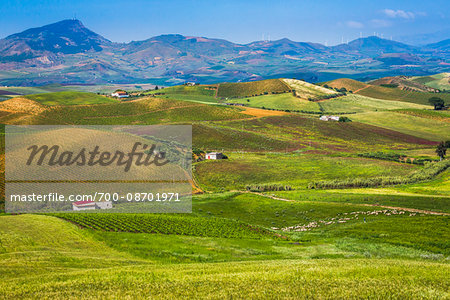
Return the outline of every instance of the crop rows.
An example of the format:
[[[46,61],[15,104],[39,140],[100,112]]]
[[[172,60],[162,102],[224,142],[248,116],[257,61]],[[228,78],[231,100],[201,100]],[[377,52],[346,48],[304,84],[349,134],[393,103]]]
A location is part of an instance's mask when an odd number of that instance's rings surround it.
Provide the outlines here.
[[[291,92],[291,89],[279,79],[269,79],[267,80],[257,81],[253,82],[237,83],[223,83],[219,85],[218,90],[217,96],[220,98],[225,97],[229,98],[258,96],[260,95],[275,94]]]
[[[96,230],[120,232],[145,233],[169,234],[195,236],[237,238],[258,238],[276,236],[270,231],[256,226],[252,226],[245,223],[227,219],[211,217],[206,218],[187,216],[136,214],[116,214],[110,213],[106,214],[96,213],[62,213],[53,215],[76,224],[81,227]]]

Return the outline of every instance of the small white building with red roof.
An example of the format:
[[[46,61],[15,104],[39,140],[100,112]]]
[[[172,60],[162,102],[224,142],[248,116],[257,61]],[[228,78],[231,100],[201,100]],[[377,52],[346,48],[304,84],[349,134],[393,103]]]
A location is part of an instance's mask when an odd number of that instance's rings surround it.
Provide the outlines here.
[[[86,201],[80,201],[74,202],[72,203],[74,211],[87,210],[104,209],[108,209],[112,208],[112,203],[111,201],[107,201],[97,202],[88,200]]]
[[[115,91],[115,92],[111,94],[111,96],[119,98],[128,98],[129,96],[127,92],[123,91]]]

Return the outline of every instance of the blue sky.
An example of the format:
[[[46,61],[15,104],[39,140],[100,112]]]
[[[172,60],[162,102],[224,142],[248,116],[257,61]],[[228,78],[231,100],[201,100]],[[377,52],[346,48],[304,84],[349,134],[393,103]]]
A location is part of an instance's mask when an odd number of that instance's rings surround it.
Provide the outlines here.
[[[223,0],[201,0],[166,1],[138,0],[74,0],[70,1],[54,0],[0,0],[0,38],[33,27],[40,26],[76,16],[90,29],[113,41],[120,42],[127,42],[131,40],[142,40],[157,35],[170,33],[221,38],[240,43],[246,43],[264,38],[277,39],[286,37],[296,41],[313,41],[331,45],[363,36],[376,34],[387,38],[405,36],[423,33],[430,33],[449,28],[450,1],[437,0],[429,1],[412,0],[408,1],[363,0],[339,1],[301,1],[287,0],[283,1]]]

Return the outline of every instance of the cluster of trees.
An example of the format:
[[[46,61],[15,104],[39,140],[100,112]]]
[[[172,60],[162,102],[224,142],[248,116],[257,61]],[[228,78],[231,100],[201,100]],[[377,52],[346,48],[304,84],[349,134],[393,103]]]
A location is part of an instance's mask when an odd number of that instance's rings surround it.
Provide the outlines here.
[[[380,86],[385,87],[392,88],[396,88],[400,85],[399,84],[393,83],[388,83],[386,84],[380,84]]]
[[[345,87],[339,88],[336,87],[336,88],[328,86],[327,84],[326,84],[322,86],[328,89],[334,90],[340,93],[343,93],[345,95],[347,93],[353,93],[353,91],[351,90],[347,90]]]
[[[447,107],[444,100],[438,97],[432,97],[427,101],[432,105],[433,105],[435,110],[442,110],[447,108]]]
[[[195,162],[203,161],[205,158],[206,152],[202,150],[197,148],[193,148],[192,151],[192,161]]]
[[[339,118],[339,122],[352,122],[351,119],[345,116],[340,116]]]

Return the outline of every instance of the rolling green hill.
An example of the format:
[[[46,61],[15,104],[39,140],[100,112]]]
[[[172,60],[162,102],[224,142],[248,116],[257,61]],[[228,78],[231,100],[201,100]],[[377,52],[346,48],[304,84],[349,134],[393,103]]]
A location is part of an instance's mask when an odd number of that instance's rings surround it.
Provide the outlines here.
[[[324,99],[331,96],[337,96],[338,94],[336,91],[325,88],[321,86],[309,83],[301,80],[289,79],[282,79],[294,92],[295,96],[299,98],[313,101],[316,100]]]
[[[429,106],[407,102],[403,102],[390,100],[383,100],[364,96],[356,94],[348,94],[348,95],[320,102],[320,106],[322,107],[323,111],[330,114],[334,112],[337,113],[341,112],[354,113],[358,113],[374,111],[383,111],[397,109],[429,109]]]
[[[338,79],[322,83],[323,86],[328,86],[332,88],[339,88],[337,89],[345,88],[348,90],[346,91],[351,91],[355,93],[359,90],[366,88],[369,86],[368,84],[355,80],[347,78],[341,78],[339,79]]]
[[[12,298],[41,297],[88,297],[117,298],[126,295],[134,298],[146,295],[158,297],[209,297],[213,296],[240,298],[245,297],[277,297],[300,298],[306,295],[327,298],[355,296],[368,298],[375,297],[422,298],[447,297],[448,265],[440,258],[445,251],[446,244],[435,241],[446,234],[446,217],[389,215],[391,211],[377,215],[366,215],[367,223],[356,219],[333,225],[322,225],[312,231],[287,233],[301,236],[296,242],[277,239],[231,239],[86,230],[54,217],[33,215],[0,216],[2,279],[0,293]],[[319,204],[303,202],[294,203],[249,195],[225,195],[198,198],[198,210],[208,210],[213,214],[222,214],[232,218],[241,215],[254,222],[272,226],[271,220],[284,220],[288,224],[308,223],[312,220],[323,220],[333,216],[344,219],[343,213],[368,212],[380,209],[344,204]],[[438,232],[429,228],[442,228]]]
[[[119,100],[102,96],[96,94],[84,92],[66,91],[58,92],[39,94],[33,94],[25,96],[27,98],[35,101],[44,105],[52,106],[59,105],[85,105],[96,104],[111,103],[118,102]]]
[[[370,82],[371,85],[375,85],[399,89],[407,91],[426,92],[438,92],[435,88],[430,87],[412,79],[411,77],[403,76],[395,76],[393,77],[386,77],[375,80]]]
[[[217,98],[228,98],[247,97],[258,96],[266,94],[273,94],[286,93],[292,90],[288,85],[281,80],[277,79],[271,79],[267,80],[257,81],[252,82],[236,83],[222,83],[218,85]]]
[[[93,102],[105,99],[110,103],[91,105],[69,105],[75,103],[76,98],[72,98],[68,104],[51,107],[42,107],[39,103],[26,99],[26,103],[21,102],[17,104],[18,99],[12,99],[0,103],[0,110],[5,112],[4,116],[0,116],[0,121],[7,124],[14,124],[26,122],[31,125],[48,124],[90,124],[103,125],[126,124],[150,124],[213,120],[234,119],[241,119],[250,118],[251,116],[241,113],[242,109],[232,107],[214,106],[175,100],[149,97],[134,101],[120,102],[116,100],[103,97],[97,99],[96,97],[90,98],[91,94],[81,93],[82,97],[80,101]],[[59,94],[55,101],[51,102],[48,97],[43,98],[42,103],[60,103],[65,100]],[[33,114],[28,115],[24,115],[32,105],[37,106],[39,110],[35,109]]]
[[[450,124],[445,121],[432,118],[422,117],[423,115],[428,116],[427,114],[419,113],[422,116],[418,116],[418,113],[405,113],[405,111],[394,112],[387,111],[385,112],[372,112],[359,114],[352,116],[354,120],[377,126],[379,126],[412,135],[436,141],[448,140],[450,136]]]
[[[149,92],[148,96],[131,101],[119,101],[94,94],[67,91],[18,97],[0,102],[0,122],[4,124],[192,124],[193,147],[204,152],[221,151],[229,158],[221,160],[206,160],[193,163],[194,188],[201,194],[192,195],[192,213],[172,215],[158,214],[122,214],[117,206],[107,213],[28,214],[14,215],[0,213],[0,295],[10,299],[33,298],[292,298],[344,299],[349,298],[445,299],[449,297],[449,249],[450,177],[449,168],[415,183],[363,187],[364,182],[378,178],[407,178],[441,165],[448,165],[448,160],[423,165],[385,159],[389,154],[401,154],[409,158],[427,158],[436,162],[435,148],[439,141],[450,139],[449,111],[432,111],[425,101],[428,93],[410,93],[398,89],[371,85],[347,79],[326,83],[332,87],[345,87],[355,93],[331,99],[320,99],[334,91],[299,81],[287,79],[228,84],[218,85],[177,86]],[[310,189],[310,182],[331,181],[363,183],[351,188]],[[319,121],[319,114],[346,113],[352,122]],[[74,143],[80,143],[85,137],[69,128],[65,137]],[[287,112],[255,109],[259,107],[291,111]],[[246,107],[224,105],[224,103],[243,103]],[[0,154],[0,165],[4,166],[5,154]],[[49,138],[39,134],[39,141],[44,142]],[[0,209],[4,207],[4,196],[0,200]],[[4,181],[5,174],[2,170],[0,177]]]
[[[313,112],[319,112],[319,106],[317,103],[296,97],[290,93],[283,93],[281,94],[274,94],[258,96],[251,97],[245,98],[240,98],[228,99],[227,102],[232,103],[238,103],[243,104],[250,107],[271,109],[286,110],[295,110]]]
[[[163,89],[155,90],[148,92],[148,94],[152,94],[161,97],[180,100],[198,102],[217,103],[217,99],[215,97],[217,86],[215,85],[199,85],[191,86],[181,85],[179,86],[168,87]]]
[[[429,76],[424,76],[412,77],[412,79],[411,80],[439,90],[450,90],[450,73],[442,73],[438,74]]]

